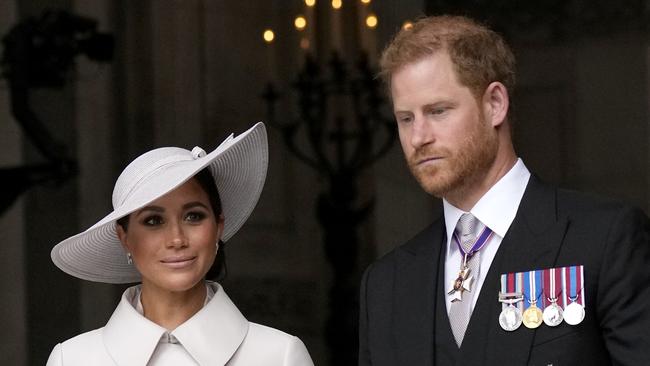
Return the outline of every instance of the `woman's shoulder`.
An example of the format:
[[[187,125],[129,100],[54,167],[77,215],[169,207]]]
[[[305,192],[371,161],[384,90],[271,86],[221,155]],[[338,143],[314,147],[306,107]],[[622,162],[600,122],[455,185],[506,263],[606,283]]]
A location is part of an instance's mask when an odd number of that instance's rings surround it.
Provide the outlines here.
[[[90,347],[97,344],[102,345],[102,332],[104,328],[95,329],[78,335],[67,340],[61,343],[65,348],[78,348],[82,349]]]
[[[256,339],[262,339],[269,342],[275,342],[276,344],[280,344],[290,342],[297,340],[299,341],[299,338],[295,336],[275,328],[256,323],[249,322],[249,328],[248,332],[247,337],[252,337]]]
[[[313,362],[303,342],[297,337],[274,328],[255,323],[250,322],[248,332],[236,356],[238,362],[245,364],[265,361],[267,365],[279,365],[312,366]],[[239,363],[235,362],[232,364],[236,365]]]
[[[88,361],[88,355],[95,356],[101,354],[104,350],[102,339],[102,332],[103,328],[93,330],[83,333],[76,336],[56,345],[52,351],[47,362],[47,366],[72,365],[86,365]],[[65,363],[62,362],[65,358]]]

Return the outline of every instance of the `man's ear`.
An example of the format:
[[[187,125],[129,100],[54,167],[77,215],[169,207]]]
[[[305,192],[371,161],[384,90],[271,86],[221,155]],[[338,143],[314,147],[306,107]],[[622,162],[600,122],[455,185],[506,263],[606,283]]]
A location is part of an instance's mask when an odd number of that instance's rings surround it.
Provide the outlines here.
[[[502,125],[506,119],[509,108],[509,98],[507,89],[501,82],[492,82],[487,87],[482,100],[484,116],[491,124],[494,127]]]

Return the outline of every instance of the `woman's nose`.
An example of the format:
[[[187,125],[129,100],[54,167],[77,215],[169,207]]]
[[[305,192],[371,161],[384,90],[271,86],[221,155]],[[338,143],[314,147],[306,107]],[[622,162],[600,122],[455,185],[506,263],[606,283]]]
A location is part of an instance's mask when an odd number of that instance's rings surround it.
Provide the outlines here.
[[[179,223],[175,223],[170,226],[170,236],[168,242],[168,246],[174,248],[179,248],[183,247],[187,245],[187,241],[182,225]]]

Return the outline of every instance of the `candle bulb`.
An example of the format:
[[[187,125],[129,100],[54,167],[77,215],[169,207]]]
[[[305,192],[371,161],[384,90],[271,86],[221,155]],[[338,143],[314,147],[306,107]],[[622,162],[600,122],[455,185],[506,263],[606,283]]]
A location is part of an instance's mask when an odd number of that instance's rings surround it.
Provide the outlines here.
[[[330,31],[331,43],[332,49],[334,52],[341,53],[342,41],[342,29],[340,16],[340,10],[342,6],[342,0],[332,0],[331,5],[333,9],[331,13]]]
[[[266,44],[267,63],[268,73],[271,82],[275,81],[276,72],[275,53],[274,46],[275,36],[274,32],[270,29],[266,29],[263,33],[263,38]]]

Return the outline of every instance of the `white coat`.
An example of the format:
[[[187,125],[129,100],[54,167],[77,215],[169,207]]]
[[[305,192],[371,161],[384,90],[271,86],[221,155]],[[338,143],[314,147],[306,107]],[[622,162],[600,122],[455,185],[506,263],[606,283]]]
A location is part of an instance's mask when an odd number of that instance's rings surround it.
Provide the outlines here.
[[[248,322],[226,294],[219,284],[207,282],[215,292],[213,298],[197,313],[170,333],[177,339],[199,366],[217,365],[242,366],[266,365],[271,366],[313,366],[313,363],[303,343],[296,337],[266,326]],[[77,336],[55,346],[47,362],[47,366],[86,366],[91,364],[97,366],[143,366],[147,365],[166,330],[138,313],[129,300],[133,295],[134,287],[126,290],[112,316],[104,327]]]

